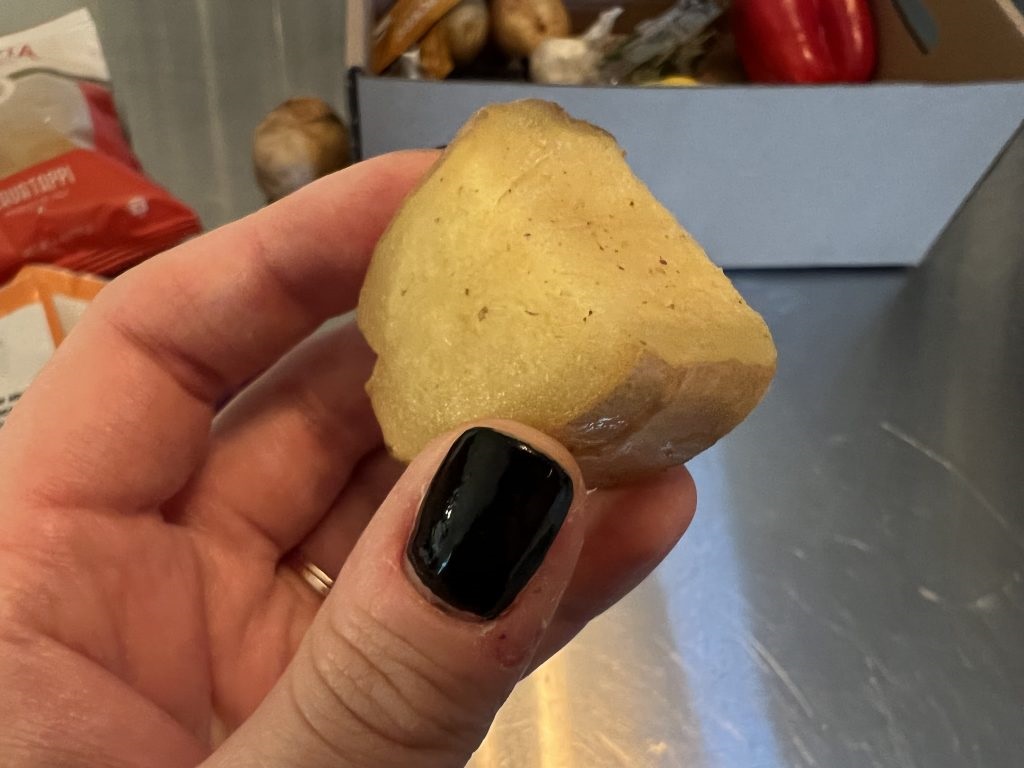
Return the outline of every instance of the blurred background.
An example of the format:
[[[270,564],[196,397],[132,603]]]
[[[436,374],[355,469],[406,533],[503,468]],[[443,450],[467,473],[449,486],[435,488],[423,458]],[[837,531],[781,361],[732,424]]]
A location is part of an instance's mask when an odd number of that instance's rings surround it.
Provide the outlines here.
[[[316,95],[345,113],[345,3],[341,0],[106,0],[4,0],[0,8],[0,35],[37,25],[85,6],[95,17],[111,74],[120,111],[130,131],[132,143],[148,174],[196,209],[206,227],[215,227],[257,208],[265,202],[253,181],[251,149],[253,129],[270,110],[293,95]]]

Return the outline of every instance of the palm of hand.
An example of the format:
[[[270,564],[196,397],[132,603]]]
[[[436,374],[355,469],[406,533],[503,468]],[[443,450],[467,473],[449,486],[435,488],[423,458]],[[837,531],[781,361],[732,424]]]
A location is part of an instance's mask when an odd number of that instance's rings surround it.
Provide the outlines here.
[[[3,584],[19,584],[20,599],[11,601],[24,623],[5,626],[0,642],[13,648],[7,659],[38,653],[50,663],[55,683],[82,680],[84,700],[75,702],[115,725],[129,723],[139,741],[150,746],[169,766],[190,765],[201,750],[238,725],[255,709],[289,662],[321,601],[257,539],[240,547],[212,533],[165,520],[161,511],[141,512],[128,520],[85,509],[41,513],[29,542],[38,542],[38,550],[19,540],[17,554],[4,560]],[[46,679],[24,679],[34,689],[48,687]],[[39,718],[40,713],[25,710],[26,722]]]

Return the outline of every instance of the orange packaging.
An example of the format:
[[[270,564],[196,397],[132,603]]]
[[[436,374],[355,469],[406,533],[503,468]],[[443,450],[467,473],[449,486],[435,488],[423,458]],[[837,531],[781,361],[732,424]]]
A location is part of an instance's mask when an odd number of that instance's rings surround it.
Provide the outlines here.
[[[190,209],[146,177],[125,136],[110,90],[110,79],[95,26],[89,12],[84,9],[24,32],[0,37],[0,281],[11,278],[25,263],[42,262],[100,274],[115,274],[199,231],[199,220]]]
[[[52,267],[30,266],[22,269],[11,282],[0,288],[0,428],[23,393],[81,317],[85,310],[106,283],[101,279]]]

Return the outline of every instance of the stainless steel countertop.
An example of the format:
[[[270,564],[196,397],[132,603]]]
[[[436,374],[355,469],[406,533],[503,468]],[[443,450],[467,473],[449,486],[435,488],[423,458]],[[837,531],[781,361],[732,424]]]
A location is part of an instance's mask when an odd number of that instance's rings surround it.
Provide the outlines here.
[[[519,687],[473,762],[473,767],[608,768],[624,766],[889,768],[1008,768],[1021,764],[1024,745],[1024,142],[1019,139],[953,224],[922,268],[910,271],[797,271],[737,274],[735,282],[772,327],[780,352],[779,375],[764,403],[744,425],[690,465],[700,492],[699,514],[688,535],[651,579]],[[170,4],[157,0],[86,2],[96,13],[122,104],[142,159],[152,174],[199,209],[208,226],[245,214],[260,203],[249,169],[248,136],[263,112],[294,92],[314,92],[342,105],[343,2],[322,0],[220,0]],[[82,3],[53,0],[7,0],[0,11],[0,29],[16,29]]]

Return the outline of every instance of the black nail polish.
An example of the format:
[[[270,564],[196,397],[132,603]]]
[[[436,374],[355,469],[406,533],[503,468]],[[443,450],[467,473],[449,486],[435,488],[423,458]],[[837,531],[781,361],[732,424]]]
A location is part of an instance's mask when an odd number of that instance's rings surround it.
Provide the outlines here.
[[[507,608],[539,567],[567,514],[574,494],[571,478],[555,461],[518,440],[488,428],[471,428],[454,442],[427,491],[406,554],[423,584],[448,605],[487,619],[494,618]]]

